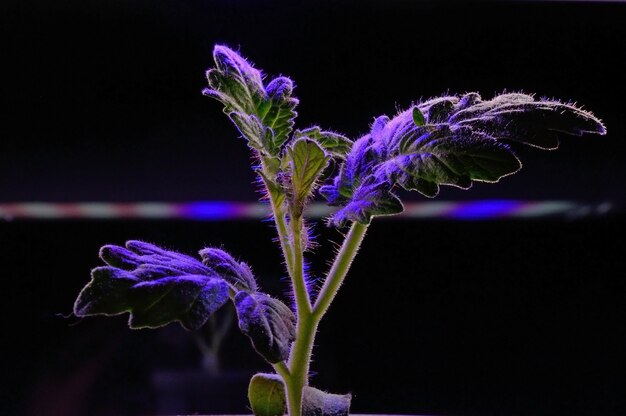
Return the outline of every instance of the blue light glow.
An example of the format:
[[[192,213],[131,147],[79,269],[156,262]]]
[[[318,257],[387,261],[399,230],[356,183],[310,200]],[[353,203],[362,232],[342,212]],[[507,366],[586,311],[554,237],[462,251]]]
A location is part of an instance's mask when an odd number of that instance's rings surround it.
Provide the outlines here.
[[[445,216],[449,218],[468,220],[477,220],[510,216],[522,207],[524,206],[524,202],[512,200],[484,200],[482,201],[474,201],[455,204],[449,212]]]
[[[159,202],[116,203],[102,202],[78,202],[64,203],[28,202],[0,203],[0,220],[27,219],[47,220],[82,219],[112,220],[119,219],[175,219],[207,221],[266,219],[271,215],[269,204],[256,202],[198,201],[177,203]],[[614,205],[606,201],[590,204],[566,201],[476,200],[463,202],[441,201],[408,202],[404,204],[405,211],[397,216],[380,218],[380,220],[409,219],[444,219],[465,221],[482,220],[495,220],[507,218],[529,219],[547,217],[572,219],[611,214],[615,209]],[[313,219],[323,219],[333,214],[337,209],[322,203],[313,203],[306,209],[306,217]]]
[[[245,217],[246,208],[248,204],[243,203],[219,201],[205,201],[201,202],[196,202],[181,204],[176,210],[179,217],[183,218],[201,220],[216,220],[235,219]]]

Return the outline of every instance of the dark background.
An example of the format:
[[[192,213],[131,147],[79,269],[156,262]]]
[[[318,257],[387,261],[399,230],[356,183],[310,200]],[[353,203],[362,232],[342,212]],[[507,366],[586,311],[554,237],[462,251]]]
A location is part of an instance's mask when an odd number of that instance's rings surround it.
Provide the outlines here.
[[[377,114],[392,114],[415,100],[447,92],[480,91],[485,98],[507,89],[580,102],[605,121],[610,133],[604,137],[565,138],[560,151],[548,153],[518,147],[525,170],[497,185],[476,185],[470,192],[443,189],[440,200],[504,199],[610,202],[609,216],[587,218],[473,222],[385,220],[375,222],[346,284],[321,327],[313,367],[315,384],[330,391],[354,393],[353,412],[476,415],[622,415],[626,413],[625,382],[624,186],[626,175],[624,107],[626,60],[626,5],[617,3],[400,1],[396,2],[208,1],[123,1],[3,2],[0,6],[1,77],[0,202],[256,200],[248,153],[218,105],[200,94],[215,42],[236,48],[269,74],[284,74],[296,79],[301,128],[316,123],[358,138]],[[286,288],[270,224],[261,222],[87,221],[15,221],[0,222],[0,259],[2,263],[0,415],[132,415],[161,413],[160,400],[168,394],[155,388],[155,372],[198,369],[201,358],[191,336],[173,326],[156,331],[128,331],[123,318],[86,320],[75,326],[56,314],[70,312],[73,300],[96,264],[99,245],[140,238],[191,253],[206,245],[221,245],[252,264],[265,289],[279,296]],[[207,390],[206,397],[166,412],[245,412],[245,387],[231,387],[223,378],[215,384],[195,383]],[[227,338],[222,362],[225,375],[267,369],[235,330]],[[328,259],[340,234],[320,226],[318,257]],[[319,258],[311,268],[319,275],[327,267]]]

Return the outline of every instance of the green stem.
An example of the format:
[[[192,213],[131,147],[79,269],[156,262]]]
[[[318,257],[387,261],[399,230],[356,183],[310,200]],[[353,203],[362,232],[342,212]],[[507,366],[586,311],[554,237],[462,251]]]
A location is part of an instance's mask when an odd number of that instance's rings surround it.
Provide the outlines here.
[[[290,276],[293,276],[294,262],[294,258],[291,244],[289,240],[289,235],[286,224],[284,211],[276,205],[276,201],[270,197],[274,220],[276,225],[278,236],[287,267],[287,271]]]
[[[317,328],[319,322],[315,320],[309,311],[298,316],[297,333],[296,339],[293,345],[289,361],[290,377],[285,380],[287,395],[288,412],[289,416],[300,416],[302,404],[302,393],[304,386],[308,385],[308,380],[309,368],[314,341]]]
[[[293,241],[293,252],[294,256],[292,280],[297,310],[297,319],[296,338],[290,356],[289,363],[290,377],[285,380],[287,395],[288,412],[290,416],[300,416],[301,412],[303,386],[308,384],[309,367],[313,344],[318,322],[313,319],[310,297],[307,291],[304,273],[303,247],[302,242],[303,222],[301,217],[293,217],[290,222]]]
[[[272,168],[273,162],[271,157],[265,156],[259,152],[257,154],[261,162],[261,167],[259,175],[265,186],[267,195],[269,198],[273,216],[277,231],[279,241],[287,269],[288,275],[293,276],[293,253],[290,239],[290,235],[287,228],[286,213],[284,203],[285,193],[275,192],[279,188],[275,181],[276,172],[275,171],[276,167]]]
[[[289,369],[290,373],[288,377],[283,377],[286,387],[288,410],[289,416],[301,416],[302,408],[302,394],[304,386],[308,385],[308,375],[315,335],[320,321],[331,304],[345,277],[364,237],[368,226],[354,222],[342,246],[325,281],[314,308],[306,311],[299,308],[297,330],[297,336],[293,346],[289,361]],[[298,224],[300,231],[303,224]],[[296,254],[301,250],[296,249]]]
[[[273,368],[275,369],[276,373],[280,375],[283,379],[283,380],[287,380],[290,376],[290,372],[287,366],[284,361],[282,361],[277,363],[273,364]]]
[[[289,416],[301,416],[302,410],[302,397],[303,389],[308,383],[309,366],[316,333],[320,321],[329,307],[346,275],[364,237],[368,226],[354,222],[330,270],[314,307],[312,307],[305,280],[302,238],[304,227],[302,217],[298,215],[290,217],[288,222],[284,206],[267,188],[280,243],[292,284],[296,302],[297,318],[296,338],[293,344],[288,364],[280,363],[273,365],[276,372],[283,378],[286,389],[288,412]],[[262,163],[264,169],[267,167]]]
[[[286,214],[284,209],[275,199],[269,191],[271,205],[281,247],[286,264],[288,273],[291,279],[295,295],[298,315],[302,312],[311,313],[311,303],[306,288],[306,284],[304,276],[304,268],[302,239],[303,223],[301,217],[292,218],[289,222],[291,230],[287,228]]]
[[[314,337],[318,322],[312,322],[311,303],[306,287],[305,279],[302,241],[303,223],[301,217],[291,218],[289,222],[290,230],[287,225],[285,209],[268,189],[273,214],[281,247],[295,296],[297,311],[297,334],[290,357],[289,366],[282,362],[274,365],[275,371],[283,378],[286,387],[288,411],[290,416],[301,416],[302,394],[303,387],[308,383],[309,364]]]
[[[340,250],[337,255],[333,264],[325,280],[313,309],[313,316],[319,322],[327,311],[338,291],[354,259],[367,230],[368,225],[354,222]]]
[[[308,318],[311,313],[311,304],[309,295],[306,288],[306,284],[304,272],[304,265],[302,241],[303,222],[301,217],[293,217],[290,222],[293,241],[293,266],[291,278],[296,301],[298,321]]]

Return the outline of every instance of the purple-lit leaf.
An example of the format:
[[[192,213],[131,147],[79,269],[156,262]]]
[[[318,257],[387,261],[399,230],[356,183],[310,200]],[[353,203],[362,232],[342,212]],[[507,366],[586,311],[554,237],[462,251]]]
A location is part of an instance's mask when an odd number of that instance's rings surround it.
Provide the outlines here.
[[[343,207],[333,215],[332,220],[335,224],[342,224],[348,221],[355,221],[366,224],[370,222],[373,215],[392,215],[403,211],[402,204],[396,195],[391,191],[392,187],[386,180],[378,180],[373,174],[374,169],[379,163],[380,156],[371,135],[367,135],[354,142],[351,152],[347,156],[346,160],[341,166],[339,174],[333,179],[333,184],[320,187],[320,193],[325,196],[329,204]],[[376,128],[377,122],[382,122],[382,117],[374,123],[373,129]]]
[[[229,298],[229,288],[227,283],[212,270],[193,258],[179,253],[168,251],[151,244],[139,241],[128,241],[125,248],[112,245],[104,246],[100,252],[100,256],[109,266],[95,268],[92,272],[92,279],[79,294],[74,306],[74,314],[81,317],[96,315],[118,315],[126,312],[130,313],[129,324],[131,328],[156,328],[178,320],[187,330],[196,330],[204,324],[210,315],[223,305]]]
[[[155,328],[163,326],[174,321],[179,321],[184,328],[190,330],[197,330],[204,324],[209,316],[226,303],[229,298],[228,293],[228,284],[218,277],[213,277],[190,275],[164,277],[154,280],[140,282],[129,289],[128,294],[129,303],[132,309],[130,315],[129,324],[131,328]]]
[[[450,116],[448,123],[463,126],[468,126],[475,130],[482,131],[494,138],[500,140],[511,140],[548,150],[557,149],[559,142],[556,132],[572,135],[581,135],[585,133],[605,134],[606,130],[601,121],[590,112],[581,109],[572,104],[568,104],[553,100],[537,100],[531,95],[516,93],[503,94],[495,97],[491,100],[483,101],[477,93],[469,93],[459,99],[455,106],[455,111]]]
[[[384,212],[397,213],[401,205],[393,200],[392,189],[396,186],[417,191],[428,197],[436,197],[440,185],[450,185],[466,189],[470,187],[473,181],[496,182],[503,177],[517,172],[521,167],[521,163],[502,140],[519,142],[545,149],[554,149],[558,146],[557,132],[573,135],[587,133],[606,134],[602,122],[590,113],[573,105],[551,100],[535,100],[533,96],[522,94],[504,94],[484,102],[477,93],[469,93],[462,96],[447,96],[431,99],[397,115],[391,119],[383,115],[374,121],[369,134],[356,141],[332,184],[320,188],[330,204],[343,207],[330,220],[338,225],[348,221],[368,222],[371,216]]]
[[[328,393],[306,385],[303,390],[303,395],[302,412],[303,416],[348,416],[350,408],[352,395],[348,394],[342,395]]]
[[[296,130],[293,135],[295,139],[306,137],[313,139],[328,153],[337,158],[344,159],[349,152],[352,146],[352,141],[346,137],[340,134],[334,132],[321,130],[318,126],[314,126],[309,128],[301,130]]]
[[[382,194],[378,191],[385,188],[385,184],[375,183],[374,177],[371,175],[373,167],[378,163],[379,156],[374,150],[372,145],[373,143],[371,135],[367,135],[354,142],[350,152],[347,156],[345,162],[341,164],[339,173],[333,180],[332,184],[321,187],[320,191],[326,198],[331,205],[345,205],[353,196],[358,188],[365,187],[366,191],[362,192],[361,195],[370,197]]]
[[[81,317],[91,315],[104,315],[111,316],[121,314],[125,312],[130,312],[131,308],[128,299],[128,291],[133,285],[142,282],[130,272],[120,269],[112,267],[100,267],[92,270],[91,274],[92,278],[91,282],[82,289],[74,305],[74,314]]]
[[[273,133],[272,142],[267,144],[271,150],[270,154],[278,154],[281,147],[287,140],[293,128],[294,122],[297,115],[295,111],[298,101],[296,98],[291,96],[293,91],[293,83],[289,78],[283,77],[277,77],[266,86],[266,97],[258,106],[258,113],[261,118],[263,125],[269,127]]]
[[[286,159],[286,171],[288,175],[289,181],[288,193],[290,197],[290,203],[292,215],[297,217],[301,215],[305,203],[312,193],[315,188],[316,183],[320,175],[328,164],[330,158],[316,141],[306,138],[300,138],[287,147]]]
[[[249,292],[253,292],[257,291],[257,284],[250,268],[245,262],[238,262],[229,254],[221,249],[213,248],[205,248],[199,252],[203,264],[208,267],[228,283],[238,290],[244,290]]]
[[[226,113],[228,114],[233,111],[237,111],[247,114],[253,114],[256,107],[256,103],[262,100],[265,94],[263,86],[261,72],[256,69],[237,53],[229,48],[222,45],[216,45],[213,52],[213,58],[217,68],[207,71],[207,78],[210,88],[205,90],[205,94],[218,99],[224,104]]]
[[[455,111],[455,107],[461,100],[466,104],[472,104],[474,96],[480,99],[478,95],[474,93],[470,93],[466,95],[467,99],[463,101],[456,96],[444,96],[431,99],[421,103],[417,106],[424,116],[425,116],[426,124],[433,124],[446,123],[451,114]]]
[[[356,187],[350,197],[340,199],[346,201],[345,205],[333,215],[333,221],[338,224],[342,224],[348,221],[357,222],[367,224],[370,222],[373,216],[384,216],[397,214],[403,211],[403,205],[399,198],[389,190],[388,182],[373,182],[369,179]]]
[[[225,46],[217,45],[214,50],[214,58],[216,67],[207,72],[207,77],[209,88],[204,89],[203,93],[222,102],[224,109],[241,133],[248,141],[251,147],[266,155],[273,156],[279,155],[283,144],[287,141],[297,115],[295,111],[298,101],[292,94],[294,86],[292,81],[286,77],[277,77],[264,86],[262,73],[256,69],[237,53]]]
[[[249,293],[245,291],[239,291],[234,298],[241,331],[250,338],[256,351],[270,363],[276,363],[287,359],[289,354],[291,342],[295,339],[295,315],[285,304],[280,301],[262,293]]]
[[[502,177],[515,173],[521,168],[521,164],[507,146],[481,134],[462,128],[452,131],[445,125],[434,131],[423,135],[418,138],[398,147],[398,151],[391,155],[383,162],[376,166],[373,173],[377,180],[397,184],[408,190],[415,190],[429,197],[437,196],[439,185],[451,185],[467,190],[473,181],[496,182]]]

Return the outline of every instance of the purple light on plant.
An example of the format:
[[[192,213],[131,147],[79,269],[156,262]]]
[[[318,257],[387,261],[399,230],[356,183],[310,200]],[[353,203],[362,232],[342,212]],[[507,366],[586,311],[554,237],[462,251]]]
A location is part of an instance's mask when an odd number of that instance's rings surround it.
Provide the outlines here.
[[[508,200],[486,200],[482,201],[476,201],[461,203],[458,204],[446,214],[446,217],[450,218],[466,220],[478,220],[510,216],[525,205],[523,201]]]

